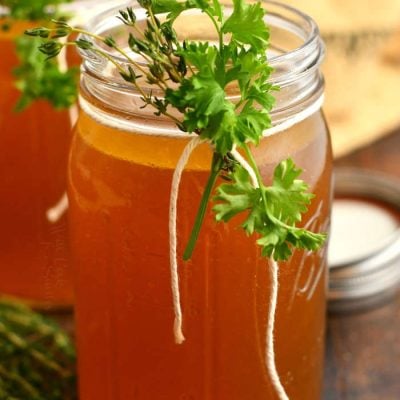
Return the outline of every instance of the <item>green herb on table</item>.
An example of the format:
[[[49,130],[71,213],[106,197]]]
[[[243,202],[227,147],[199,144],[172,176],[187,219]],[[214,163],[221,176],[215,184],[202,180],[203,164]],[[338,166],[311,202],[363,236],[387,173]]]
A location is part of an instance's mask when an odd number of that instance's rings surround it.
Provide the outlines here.
[[[67,334],[53,322],[46,318],[17,303],[0,300],[0,399],[31,400],[77,400],[75,365],[76,361],[74,347]]]
[[[260,172],[252,155],[250,145],[258,145],[265,130],[271,127],[270,112],[274,104],[273,91],[278,89],[270,84],[272,69],[268,64],[266,53],[269,42],[269,32],[264,20],[265,12],[260,3],[246,4],[244,0],[233,0],[234,11],[229,17],[224,16],[223,7],[218,1],[190,0],[183,2],[175,0],[139,0],[139,4],[147,11],[147,26],[142,32],[136,22],[137,18],[132,8],[121,11],[119,17],[131,30],[126,41],[131,51],[143,57],[148,63],[147,67],[138,64],[124,49],[119,47],[113,37],[103,37],[70,26],[62,21],[58,21],[53,29],[38,28],[25,32],[29,35],[48,39],[39,49],[50,58],[55,57],[66,46],[76,46],[96,53],[115,65],[124,80],[131,83],[141,93],[144,106],[154,107],[156,115],[165,115],[175,122],[178,128],[187,133],[194,133],[209,143],[214,152],[209,177],[184,257],[189,260],[192,254],[214,186],[218,184],[213,201],[217,221],[227,221],[237,215],[242,215],[245,221],[241,226],[248,235],[255,234],[264,255],[279,260],[285,260],[290,257],[294,248],[316,250],[324,243],[325,235],[311,232],[296,227],[312,198],[305,183],[297,178],[301,172],[290,159],[282,162],[276,168],[272,186],[264,185]],[[174,23],[181,13],[190,9],[196,9],[209,17],[217,33],[218,44],[185,40],[180,42],[174,29]],[[120,63],[107,52],[95,45],[96,41],[104,44],[124,58],[128,66]],[[57,40],[61,36],[68,36],[72,33],[84,34],[80,39],[64,42]],[[140,84],[143,79],[155,89],[145,92]],[[238,90],[238,98],[234,100],[229,96],[233,90]],[[224,178],[225,183],[217,183],[218,176]]]

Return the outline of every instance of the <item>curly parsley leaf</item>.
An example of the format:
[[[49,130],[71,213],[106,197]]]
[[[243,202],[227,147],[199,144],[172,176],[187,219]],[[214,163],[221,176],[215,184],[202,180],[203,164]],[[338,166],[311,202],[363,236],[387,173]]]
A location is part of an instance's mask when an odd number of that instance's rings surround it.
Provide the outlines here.
[[[274,99],[270,92],[275,89],[268,81],[273,70],[267,66],[265,52],[245,49],[244,47],[239,48],[231,43],[227,45],[220,51],[208,43],[201,43],[185,42],[183,47],[176,52],[193,68],[192,76],[182,78],[180,88],[166,90],[166,98],[169,104],[183,112],[183,124],[186,131],[191,132],[198,132],[204,139],[208,139],[215,145],[216,151],[224,155],[228,153],[235,145],[242,146],[247,140],[257,145],[264,130],[270,127],[271,123],[269,113],[274,103]],[[236,112],[237,104],[228,98],[229,89],[228,85],[233,83],[240,88],[242,109],[240,113]]]
[[[233,0],[234,6],[234,10],[230,17],[226,21],[222,27],[222,33],[232,33],[232,39],[239,44],[246,44],[258,49],[267,49],[269,42],[269,31],[267,26],[264,21],[265,12],[261,5],[261,3],[247,4],[242,0]]]
[[[211,11],[212,15],[221,15],[222,11],[222,6],[220,6],[217,0],[214,0],[214,7],[211,7],[208,0],[189,0],[185,1],[171,0],[138,0],[138,2],[143,8],[147,9],[151,9],[151,11],[154,15],[168,13],[167,17],[169,21],[173,21],[183,12],[192,9],[198,9],[209,12]]]
[[[229,176],[230,180],[229,183],[225,183],[220,185],[217,190],[217,194],[213,200],[219,202],[212,208],[216,214],[216,220],[227,222],[237,215],[245,211],[251,211],[260,199],[259,190],[253,187],[249,179],[249,173],[237,163],[233,172]]]
[[[159,14],[168,13],[168,19],[173,20],[177,18],[182,12],[186,10],[188,6],[187,3],[183,3],[176,0],[153,0],[152,6],[153,8],[154,14]]]
[[[230,174],[231,182],[220,185],[217,190],[217,195],[213,198],[217,203],[213,209],[216,214],[217,221],[227,222],[236,216],[245,213],[246,217],[242,225],[247,234],[251,235],[255,233],[259,235],[257,242],[262,248],[263,254],[267,256],[273,255],[276,260],[285,260],[291,255],[293,247],[311,250],[315,250],[325,241],[325,235],[313,233],[301,228],[296,227],[295,223],[300,222],[302,218],[302,213],[306,212],[313,196],[308,190],[308,186],[301,180],[297,179],[301,172],[291,159],[284,160],[276,167],[272,185],[268,186],[255,187],[251,184],[249,174],[242,166],[236,165],[234,171]]]

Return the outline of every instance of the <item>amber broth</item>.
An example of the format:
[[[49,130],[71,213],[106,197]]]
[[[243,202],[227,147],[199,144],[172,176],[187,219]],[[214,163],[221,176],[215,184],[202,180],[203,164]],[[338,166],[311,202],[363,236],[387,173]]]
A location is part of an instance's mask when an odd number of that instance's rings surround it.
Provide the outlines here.
[[[173,319],[168,252],[168,210],[172,173],[187,140],[128,133],[100,124],[82,112],[73,143],[69,171],[69,187],[72,242],[77,292],[77,335],[79,354],[80,394],[82,400],[271,400],[276,398],[265,365],[265,335],[270,287],[267,260],[261,258],[253,238],[247,238],[237,226],[238,220],[226,225],[214,222],[213,213],[209,210],[192,260],[186,263],[180,262],[180,281],[186,341],[181,345],[175,345],[172,331]],[[320,400],[324,336],[326,275],[324,261],[325,249],[316,254],[295,253],[290,262],[280,264],[280,286],[275,334],[278,371],[291,400]],[[304,222],[310,221],[312,230],[327,230],[329,223],[331,157],[324,121],[318,113],[294,128],[265,139],[255,153],[266,180],[270,179],[272,170],[278,161],[290,155],[305,169],[304,177],[311,185],[316,197]],[[190,231],[208,172],[210,157],[209,145],[202,145],[194,153],[184,173],[180,189],[178,216],[178,250],[180,257]]]
[[[1,50],[0,65],[0,202],[0,293],[23,298],[39,306],[55,305],[64,306],[72,303],[72,286],[68,263],[66,215],[53,224],[46,220],[46,211],[58,203],[65,191],[67,156],[70,140],[70,124],[68,113],[55,111],[45,101],[39,101],[20,114],[14,113],[14,107],[20,94],[14,86],[12,71],[18,64],[14,40],[29,26],[25,23],[14,23],[10,31],[6,32],[0,31],[0,46]]]

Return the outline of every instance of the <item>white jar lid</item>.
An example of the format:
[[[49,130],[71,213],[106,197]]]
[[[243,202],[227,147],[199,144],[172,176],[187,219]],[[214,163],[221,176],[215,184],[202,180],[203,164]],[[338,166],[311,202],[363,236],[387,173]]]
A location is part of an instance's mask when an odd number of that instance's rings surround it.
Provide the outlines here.
[[[391,296],[400,286],[400,181],[377,172],[357,169],[340,168],[335,170],[335,197],[332,213],[332,227],[328,255],[328,261],[330,269],[329,286],[329,309],[333,311],[340,311],[353,310],[377,303]]]

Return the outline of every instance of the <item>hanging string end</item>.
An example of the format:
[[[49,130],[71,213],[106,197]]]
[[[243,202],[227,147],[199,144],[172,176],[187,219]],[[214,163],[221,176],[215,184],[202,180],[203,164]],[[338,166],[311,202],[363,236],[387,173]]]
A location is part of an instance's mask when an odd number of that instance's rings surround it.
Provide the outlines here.
[[[185,340],[182,329],[182,322],[177,319],[175,319],[174,324],[174,331],[175,343],[179,345],[182,344]]]

